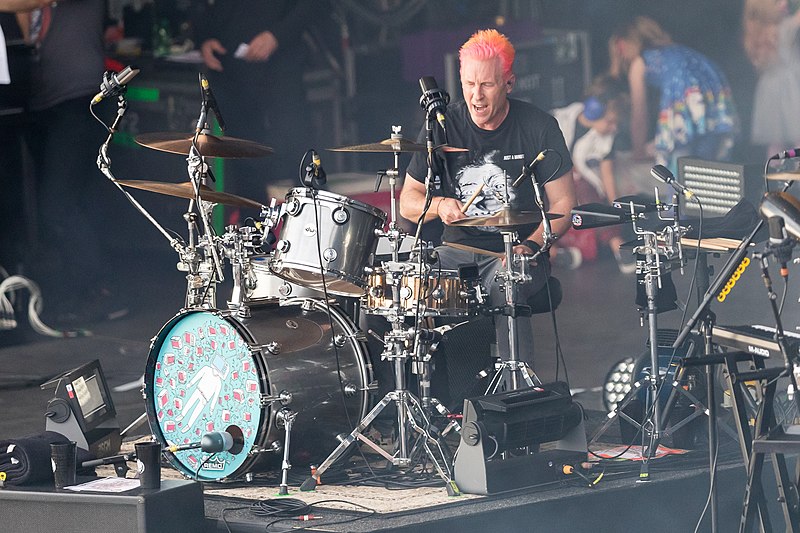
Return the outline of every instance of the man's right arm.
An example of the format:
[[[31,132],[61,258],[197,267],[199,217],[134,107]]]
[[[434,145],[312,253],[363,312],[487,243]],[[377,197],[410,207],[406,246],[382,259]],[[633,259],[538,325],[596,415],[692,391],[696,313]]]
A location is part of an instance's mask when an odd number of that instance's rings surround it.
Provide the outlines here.
[[[404,218],[416,223],[422,213],[425,206],[425,200],[426,194],[425,185],[413,178],[410,174],[406,175],[400,198],[400,213]],[[466,217],[461,211],[462,203],[457,199],[438,196],[432,199],[430,207],[425,216],[425,222],[439,218],[446,224]]]

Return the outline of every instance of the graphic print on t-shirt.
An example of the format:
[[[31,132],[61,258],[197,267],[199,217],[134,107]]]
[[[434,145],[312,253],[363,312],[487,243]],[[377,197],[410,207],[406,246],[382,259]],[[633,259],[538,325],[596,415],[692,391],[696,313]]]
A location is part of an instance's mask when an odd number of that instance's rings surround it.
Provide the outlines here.
[[[465,213],[468,217],[492,215],[502,209],[504,197],[508,194],[510,202],[514,206],[517,195],[517,191],[507,183],[506,174],[499,164],[500,150],[493,150],[480,156],[469,164],[461,168],[456,175],[457,186],[456,193],[459,200],[464,204],[483,184],[483,189],[479,192]],[[496,232],[498,228],[490,227],[477,227],[476,229],[485,231]]]

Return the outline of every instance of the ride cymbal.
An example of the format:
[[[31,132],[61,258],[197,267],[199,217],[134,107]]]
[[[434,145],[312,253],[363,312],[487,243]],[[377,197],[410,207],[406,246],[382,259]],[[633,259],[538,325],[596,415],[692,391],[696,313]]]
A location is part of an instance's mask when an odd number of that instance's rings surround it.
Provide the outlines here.
[[[116,183],[126,187],[133,188],[186,199],[195,199],[194,190],[191,182],[174,183],[138,180],[117,180]],[[222,204],[230,206],[245,207],[260,209],[263,205],[258,202],[242,197],[227,193],[215,191],[204,185],[200,185],[200,198],[205,201]]]
[[[543,217],[539,211],[503,211],[501,210],[493,215],[487,216],[479,216],[469,217],[451,222],[447,225],[473,227],[477,226],[488,227],[511,227],[523,225],[540,223]],[[557,214],[547,213],[548,220],[562,218],[563,215]]]
[[[273,149],[252,141],[230,137],[219,137],[209,134],[198,134],[197,146],[201,155],[208,157],[237,158],[262,157],[273,153]],[[162,132],[142,134],[135,137],[137,143],[148,148],[171,153],[188,155],[195,135],[176,132]]]

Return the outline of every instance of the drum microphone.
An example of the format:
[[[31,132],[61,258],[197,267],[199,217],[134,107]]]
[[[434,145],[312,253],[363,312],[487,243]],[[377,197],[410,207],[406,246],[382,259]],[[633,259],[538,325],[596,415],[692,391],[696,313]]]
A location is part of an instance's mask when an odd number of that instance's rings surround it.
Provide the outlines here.
[[[100,85],[100,90],[92,99],[90,105],[94,105],[106,98],[114,97],[123,93],[126,89],[128,83],[141,71],[137,68],[128,66],[118,73],[110,71],[106,71],[103,76],[103,80]]]
[[[201,87],[203,94],[204,100],[208,107],[213,111],[220,129],[225,132],[226,127],[220,111],[217,102],[206,77],[203,73],[199,73]]]
[[[174,453],[180,451],[184,451],[198,448],[207,453],[219,453],[227,451],[234,455],[240,453],[244,446],[244,436],[242,430],[237,426],[228,426],[225,431],[215,432],[208,432],[203,434],[200,441],[185,444],[168,446],[166,450]]]
[[[520,186],[524,179],[525,179],[531,175],[531,173],[537,164],[545,158],[547,153],[551,151],[551,149],[545,149],[538,154],[536,158],[528,165],[523,167],[522,171],[520,175],[512,184],[513,187],[517,187]]]
[[[800,157],[800,148],[794,148],[792,149],[788,149],[780,152],[770,157],[769,160],[780,160],[793,158]]]
[[[690,199],[696,195],[693,192],[682,184],[677,182],[671,171],[662,165],[656,165],[652,167],[650,172],[653,177],[660,181],[669,185],[679,194],[683,195],[685,198]]]
[[[450,95],[445,91],[439,88],[434,77],[430,76],[425,76],[419,79],[422,94],[419,101],[420,105],[426,112],[428,116],[434,116],[443,130],[446,129],[445,124],[445,114],[446,108],[450,100]]]
[[[326,173],[321,164],[321,159],[318,153],[313,149],[311,149],[311,163],[306,168],[306,175],[303,183],[308,187],[316,189],[326,184],[327,178]]]

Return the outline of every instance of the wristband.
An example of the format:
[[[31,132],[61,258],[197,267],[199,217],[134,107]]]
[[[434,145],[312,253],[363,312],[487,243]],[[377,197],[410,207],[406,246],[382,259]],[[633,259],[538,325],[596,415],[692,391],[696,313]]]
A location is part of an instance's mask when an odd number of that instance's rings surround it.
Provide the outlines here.
[[[541,250],[541,246],[535,241],[528,239],[524,241],[520,244],[526,246],[531,249],[534,254],[540,250]]]

